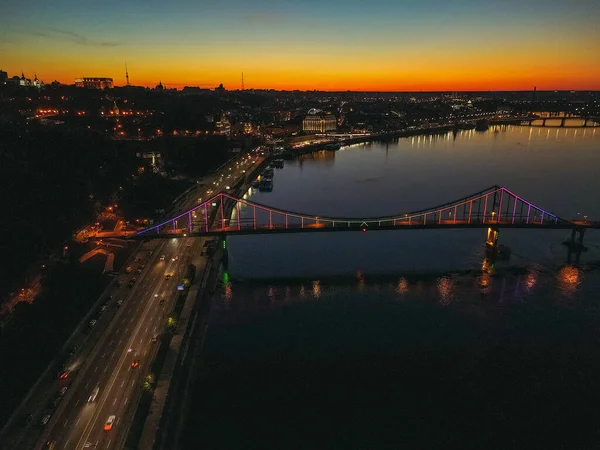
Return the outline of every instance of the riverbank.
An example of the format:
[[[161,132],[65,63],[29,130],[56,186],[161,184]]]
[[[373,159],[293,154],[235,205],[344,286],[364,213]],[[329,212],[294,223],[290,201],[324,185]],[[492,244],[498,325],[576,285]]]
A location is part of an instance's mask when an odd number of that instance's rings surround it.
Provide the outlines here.
[[[444,134],[455,129],[454,126],[445,126],[440,127],[416,130],[407,130],[387,133],[383,133],[359,136],[342,139],[333,139],[329,142],[323,142],[298,148],[289,149],[289,153],[294,154],[306,154],[318,150],[322,150],[324,145],[333,142],[338,143],[343,146],[376,141],[383,141],[420,135],[429,135]],[[463,129],[471,129],[469,128],[460,128]]]
[[[289,152],[293,154],[303,154],[318,150],[322,150],[323,146],[333,142],[338,143],[343,146],[378,141],[384,141],[415,136],[424,136],[444,134],[454,131],[469,130],[476,129],[476,124],[471,124],[449,125],[427,128],[423,128],[411,130],[404,130],[385,133],[381,133],[338,139],[333,139],[329,142],[323,142],[299,148],[292,148]],[[502,125],[521,125],[521,120],[504,120],[489,120],[489,126]]]

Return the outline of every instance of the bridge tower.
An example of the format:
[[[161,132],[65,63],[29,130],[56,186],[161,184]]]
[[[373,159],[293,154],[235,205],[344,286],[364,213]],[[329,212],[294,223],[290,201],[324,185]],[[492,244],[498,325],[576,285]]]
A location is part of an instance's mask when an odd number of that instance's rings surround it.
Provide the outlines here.
[[[500,216],[501,214],[502,200],[503,191],[501,192],[499,197],[498,198],[498,193],[497,189],[494,193],[493,200],[491,215],[491,220],[490,220],[492,223],[497,222],[499,222],[501,218]]]

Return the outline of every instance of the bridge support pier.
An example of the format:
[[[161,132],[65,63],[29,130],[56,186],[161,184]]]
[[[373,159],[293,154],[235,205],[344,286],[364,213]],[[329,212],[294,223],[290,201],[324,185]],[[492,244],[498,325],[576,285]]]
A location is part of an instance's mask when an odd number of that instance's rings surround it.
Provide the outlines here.
[[[488,228],[487,233],[486,246],[486,250],[488,253],[497,254],[498,248],[498,243],[499,231],[498,227],[493,226]]]
[[[505,260],[510,259],[511,255],[511,251],[508,247],[498,244],[499,230],[498,226],[492,226],[488,228],[486,243],[486,257],[489,261],[492,266],[498,259]]]
[[[583,243],[584,236],[585,234],[586,228],[577,227],[573,227],[571,233],[570,240],[563,242],[568,247],[570,252],[580,252],[583,250],[587,250]]]

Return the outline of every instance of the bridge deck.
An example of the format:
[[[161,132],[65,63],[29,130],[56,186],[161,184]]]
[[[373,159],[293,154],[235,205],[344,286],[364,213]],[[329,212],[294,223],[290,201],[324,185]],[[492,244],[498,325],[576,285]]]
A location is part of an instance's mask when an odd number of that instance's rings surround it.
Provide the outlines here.
[[[159,233],[152,233],[136,234],[129,231],[128,239],[156,239],[231,235],[254,235],[325,232],[364,231],[416,230],[453,229],[479,229],[493,227],[505,229],[557,230],[570,230],[574,227],[600,229],[600,223],[581,223],[565,222],[543,224],[537,223],[513,223],[509,222],[491,223],[469,223],[458,221],[442,221],[442,223],[412,224],[407,223],[392,225],[383,224],[379,226],[373,224],[363,227],[355,225],[337,225],[333,226],[325,224],[307,224],[302,227],[298,226],[273,225],[253,226],[229,226],[222,228],[214,228],[207,230],[189,232],[183,229],[171,230]]]

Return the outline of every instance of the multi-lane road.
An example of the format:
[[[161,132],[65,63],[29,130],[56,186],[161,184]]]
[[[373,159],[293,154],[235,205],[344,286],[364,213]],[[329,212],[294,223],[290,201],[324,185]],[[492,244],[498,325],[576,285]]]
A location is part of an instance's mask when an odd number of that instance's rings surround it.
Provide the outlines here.
[[[56,418],[50,423],[43,440],[52,443],[55,449],[73,450],[87,448],[115,449],[123,447],[145,378],[150,372],[150,365],[161,338],[164,334],[167,321],[177,295],[176,286],[181,282],[190,263],[202,263],[203,257],[198,258],[204,239],[173,239],[165,242],[146,243],[138,253],[139,263],[146,266],[131,288],[126,281],[114,300],[124,298],[122,305],[81,369],[66,394]],[[111,429],[105,429],[109,416],[115,416]],[[97,387],[97,395],[94,401],[89,401],[92,394]],[[169,280],[165,278],[167,274],[172,274]]]
[[[47,448],[71,450],[89,448],[119,449],[123,447],[129,427],[132,421],[146,376],[150,373],[150,366],[165,330],[168,318],[178,294],[176,287],[182,280],[191,262],[202,273],[207,260],[202,254],[205,239],[170,239],[144,243],[131,258],[132,273],[118,275],[119,286],[109,293],[105,293],[105,308],[85,338],[80,338],[67,367],[71,371],[67,378],[43,384],[33,392],[33,400],[28,402],[26,410],[33,413],[34,421],[25,430],[7,434],[6,448],[41,449]],[[179,210],[188,209],[220,191],[227,190],[241,179],[248,181],[247,172],[260,165],[263,159],[257,153],[240,157],[229,162],[215,175],[203,179],[203,185],[192,191],[175,207]],[[109,416],[115,416],[111,430],[104,429]],[[40,419],[49,415],[49,421],[40,425]],[[92,401],[88,401],[97,387],[97,394]],[[37,444],[30,446],[37,436]],[[36,394],[41,401],[35,402]],[[166,274],[172,274],[169,280]]]

